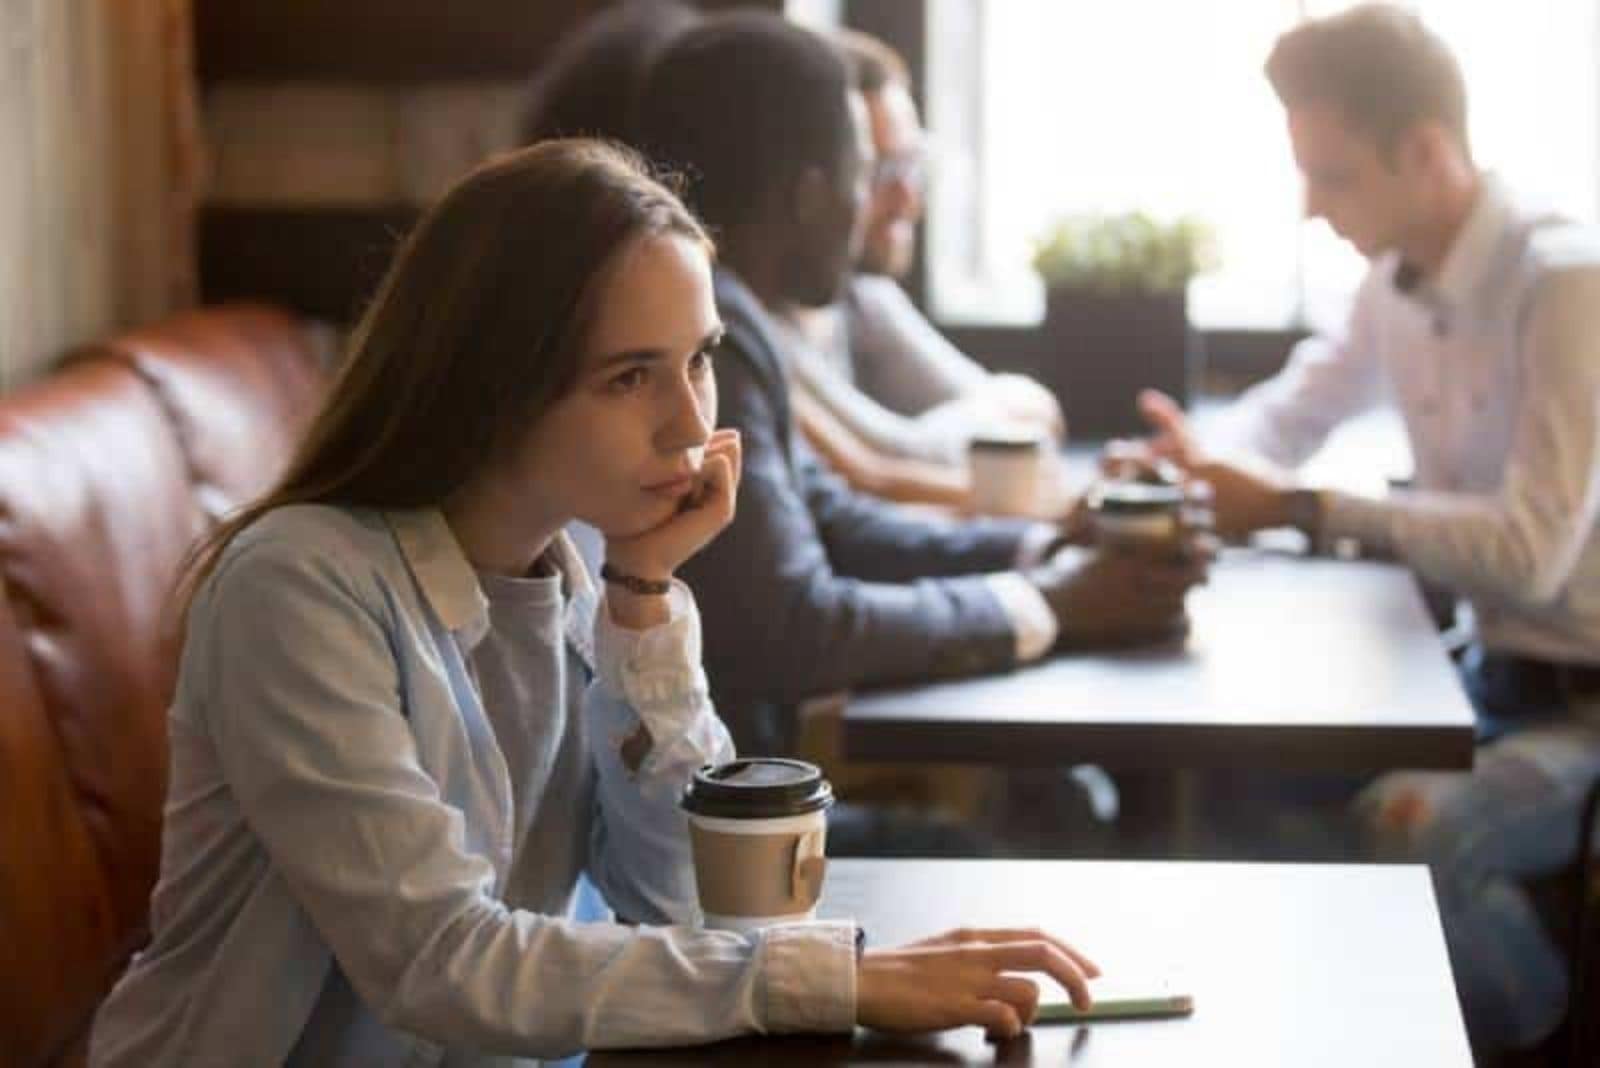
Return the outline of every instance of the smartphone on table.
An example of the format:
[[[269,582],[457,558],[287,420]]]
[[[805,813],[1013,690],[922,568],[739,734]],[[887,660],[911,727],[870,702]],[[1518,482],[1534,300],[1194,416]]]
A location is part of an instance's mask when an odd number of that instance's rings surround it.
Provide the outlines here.
[[[1101,979],[1092,981],[1089,988],[1094,1002],[1088,1009],[1077,1009],[1064,994],[1044,996],[1041,1000],[1035,1020],[1035,1024],[1091,1022],[1099,1020],[1175,1018],[1189,1016],[1194,1012],[1194,998],[1177,982],[1171,979],[1143,980]]]

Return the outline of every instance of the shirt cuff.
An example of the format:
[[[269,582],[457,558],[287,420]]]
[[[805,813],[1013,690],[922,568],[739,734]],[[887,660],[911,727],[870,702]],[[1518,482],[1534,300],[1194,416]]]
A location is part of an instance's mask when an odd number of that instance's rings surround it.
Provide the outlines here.
[[[1059,635],[1059,624],[1050,606],[1038,589],[1019,573],[1006,572],[984,576],[985,582],[1000,604],[1011,625],[1015,638],[1016,657],[1020,663],[1039,659],[1054,646]]]
[[[611,695],[633,707],[647,727],[653,727],[651,714],[694,707],[694,698],[707,692],[707,681],[701,665],[701,631],[697,608],[689,588],[676,578],[668,595],[670,616],[667,621],[639,631],[619,626],[611,618],[608,604],[602,603],[596,619],[596,660],[598,681]]]
[[[1337,491],[1322,491],[1322,519],[1318,549],[1324,552],[1342,540],[1351,539],[1367,550],[1382,554],[1390,554],[1394,552],[1392,525],[1393,510],[1386,501]]]
[[[1025,530],[1019,544],[1015,566],[1020,572],[1042,564],[1063,535],[1063,530],[1054,523],[1034,523]]]
[[[764,986],[764,1026],[768,1032],[850,1032],[856,1024],[857,972],[854,923],[833,921],[773,926],[761,931],[761,970]]]

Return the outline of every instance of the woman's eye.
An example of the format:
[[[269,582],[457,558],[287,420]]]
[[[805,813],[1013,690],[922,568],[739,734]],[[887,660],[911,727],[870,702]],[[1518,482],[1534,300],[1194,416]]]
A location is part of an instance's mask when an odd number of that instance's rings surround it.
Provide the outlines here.
[[[700,375],[709,371],[713,362],[713,350],[709,348],[697,351],[690,360],[690,367],[693,374]]]
[[[610,380],[609,387],[616,392],[630,392],[643,386],[648,379],[647,369],[640,367],[634,367],[616,376]]]

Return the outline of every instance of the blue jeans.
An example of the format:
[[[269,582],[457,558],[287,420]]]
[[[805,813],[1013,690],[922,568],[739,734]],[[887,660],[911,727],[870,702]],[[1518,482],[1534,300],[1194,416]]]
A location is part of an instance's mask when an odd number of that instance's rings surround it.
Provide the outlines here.
[[[1484,1052],[1527,1047],[1545,1038],[1562,1020],[1568,993],[1568,966],[1537,915],[1523,883],[1567,869],[1575,861],[1582,803],[1600,773],[1600,698],[1513,692],[1491,659],[1475,646],[1462,658],[1462,677],[1479,717],[1480,743],[1471,772],[1396,772],[1381,777],[1360,792],[1353,807],[1359,823],[1380,859],[1425,861],[1431,868],[1459,995],[1474,1046]]]

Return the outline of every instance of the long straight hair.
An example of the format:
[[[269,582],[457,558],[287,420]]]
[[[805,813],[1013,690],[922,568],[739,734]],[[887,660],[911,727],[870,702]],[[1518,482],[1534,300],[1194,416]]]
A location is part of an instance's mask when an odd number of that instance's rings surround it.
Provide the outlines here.
[[[275,508],[304,502],[383,508],[437,507],[512,447],[575,382],[585,342],[594,319],[600,278],[624,248],[645,237],[676,233],[713,249],[704,230],[665,182],[652,176],[640,156],[618,145],[577,139],[550,141],[489,161],[465,177],[425,213],[403,244],[354,334],[348,357],[280,481],[197,544],[184,567],[176,601],[183,614],[235,535]]]

